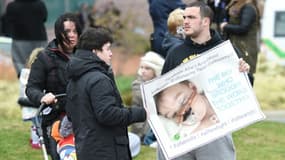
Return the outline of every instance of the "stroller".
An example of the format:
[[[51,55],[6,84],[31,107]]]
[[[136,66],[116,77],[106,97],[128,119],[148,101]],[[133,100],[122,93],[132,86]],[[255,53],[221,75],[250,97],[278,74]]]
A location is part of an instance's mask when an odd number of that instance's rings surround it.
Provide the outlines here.
[[[39,136],[41,146],[44,158],[44,160],[48,160],[48,153],[55,159],[54,157],[57,157],[56,160],[61,160],[65,159],[72,160],[77,160],[76,156],[74,144],[74,135],[72,134],[60,135],[65,138],[58,141],[57,137],[59,137],[53,133],[55,132],[63,134],[59,130],[62,128],[66,130],[71,128],[71,122],[69,121],[67,125],[63,123],[69,120],[66,115],[62,119],[58,117],[53,122],[53,123],[47,126],[51,131],[47,130],[46,127],[43,127],[43,122],[44,114],[50,110],[48,105],[47,105],[43,103],[38,107],[37,111],[35,118],[35,121],[33,122],[36,127],[36,131],[38,136]],[[136,134],[132,133],[129,132],[128,134],[130,142],[130,146],[129,146],[131,151],[132,157],[134,157],[138,155],[140,151],[140,139]],[[36,106],[25,97],[21,97],[18,99],[18,103],[22,106],[32,106],[36,108],[37,108]],[[55,96],[57,99],[62,98],[66,96],[66,94],[59,94]],[[51,143],[46,143],[51,140],[49,139],[54,139],[54,144],[50,145],[46,145]],[[52,147],[49,152],[48,151],[47,147]],[[47,133],[48,137],[44,137],[45,133]],[[73,145],[69,145],[73,143]],[[58,131],[55,130],[57,129]]]
[[[39,137],[39,139],[44,158],[44,160],[48,160],[48,154],[50,154],[53,159],[60,160],[59,156],[57,152],[57,144],[55,140],[51,137],[51,130],[52,126],[55,121],[60,119],[60,117],[55,117],[54,115],[50,117],[49,116],[53,109],[53,107],[56,107],[56,105],[52,106],[52,107],[43,103],[38,107],[33,104],[27,97],[20,97],[18,100],[18,104],[22,106],[30,106],[36,108],[38,108],[33,122],[35,127],[36,127],[36,132]],[[57,94],[56,97],[58,99],[62,98],[66,96],[66,94]]]

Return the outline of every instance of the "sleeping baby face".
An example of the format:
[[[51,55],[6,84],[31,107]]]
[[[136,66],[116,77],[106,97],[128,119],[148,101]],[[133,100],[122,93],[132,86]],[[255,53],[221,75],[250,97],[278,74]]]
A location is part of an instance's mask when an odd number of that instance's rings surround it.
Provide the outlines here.
[[[177,123],[179,124],[181,123],[187,125],[191,125],[194,123],[201,121],[206,114],[207,105],[209,105],[207,101],[205,101],[204,96],[199,94],[197,94],[197,90],[195,86],[191,83],[187,82],[188,83],[179,83],[171,86],[165,89],[161,94],[158,103],[158,113],[163,116],[167,118],[172,119]]]

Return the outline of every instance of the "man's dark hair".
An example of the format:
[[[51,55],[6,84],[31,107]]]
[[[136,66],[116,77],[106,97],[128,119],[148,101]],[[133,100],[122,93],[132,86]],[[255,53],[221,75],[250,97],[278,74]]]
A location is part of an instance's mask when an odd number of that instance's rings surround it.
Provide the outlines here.
[[[205,3],[202,1],[197,1],[190,3],[186,5],[186,8],[191,7],[199,7],[200,9],[200,13],[201,17],[208,17],[210,19],[210,23],[212,23],[214,14],[213,13],[212,9]]]
[[[102,51],[102,49],[103,45],[109,42],[112,43],[113,41],[113,39],[111,35],[111,32],[107,29],[103,27],[97,27],[95,28],[89,28],[85,31],[82,34],[79,39],[78,46],[77,44],[77,49],[93,50],[94,49]]]
[[[64,29],[64,23],[65,21],[69,21],[74,22],[78,36],[80,36],[82,32],[82,28],[81,26],[77,15],[73,13],[66,13],[62,15],[56,20],[54,27],[54,30],[57,43],[62,47],[65,52],[66,48],[64,44],[64,42],[67,43],[69,43],[69,39],[67,38],[67,34]]]

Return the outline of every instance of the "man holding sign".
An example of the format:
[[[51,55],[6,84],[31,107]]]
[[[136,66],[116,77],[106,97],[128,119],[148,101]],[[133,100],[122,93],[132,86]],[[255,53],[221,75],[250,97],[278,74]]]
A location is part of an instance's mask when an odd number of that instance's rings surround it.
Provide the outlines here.
[[[170,52],[166,59],[162,72],[163,74],[173,69],[182,63],[185,63],[190,60],[198,56],[202,53],[208,50],[213,48],[219,44],[223,42],[223,41],[216,31],[210,29],[211,22],[213,17],[213,13],[209,6],[201,1],[197,1],[199,2],[194,2],[187,5],[184,12],[184,27],[185,33],[187,37],[184,43],[178,46]],[[227,135],[209,143],[205,145],[195,149],[175,159],[177,160],[235,160],[235,150],[231,134]],[[239,65],[239,72],[249,72],[249,65],[244,61],[240,58]],[[158,147],[158,159],[161,160],[165,159],[161,151]]]

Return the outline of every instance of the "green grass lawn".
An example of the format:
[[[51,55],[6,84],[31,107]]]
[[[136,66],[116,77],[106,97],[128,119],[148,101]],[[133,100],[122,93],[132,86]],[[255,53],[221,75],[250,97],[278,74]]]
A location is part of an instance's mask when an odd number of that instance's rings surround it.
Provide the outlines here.
[[[16,102],[18,97],[18,82],[11,82],[0,80],[0,160],[17,160],[21,159],[26,160],[36,160],[43,159],[41,151],[33,149],[29,146],[30,130],[31,122],[23,122],[21,119],[21,111]],[[285,160],[285,124],[274,122],[262,121],[249,126],[233,133],[234,140],[237,152],[237,160]],[[256,79],[254,89],[258,100],[263,110],[285,109],[285,84],[283,83],[285,80],[283,68],[280,72],[280,68],[274,68],[266,66],[262,66],[259,68],[263,71],[256,74]],[[130,85],[134,78],[135,77],[117,77],[117,83],[120,91],[123,95],[124,101],[130,101],[131,96],[130,89]],[[156,150],[142,145],[141,153],[133,160],[154,160],[156,157]]]
[[[263,121],[250,126],[246,128],[242,129],[238,131],[233,134],[236,147],[237,151],[237,160],[285,160],[285,124],[281,123]]]
[[[284,160],[285,156],[285,124],[274,122],[270,122],[264,121],[252,125],[246,128],[242,129],[238,131],[233,134],[235,144],[237,152],[237,160]],[[37,150],[33,149],[29,146],[29,141],[30,133],[29,131],[30,123],[26,122],[22,122],[19,116],[7,118],[0,116],[0,155],[1,159],[5,157],[5,160],[17,160],[21,159],[26,160],[34,160],[43,159],[41,150]],[[156,150],[142,145],[141,152],[134,160],[154,160],[156,157]],[[17,109],[12,109],[17,113],[20,111]]]

